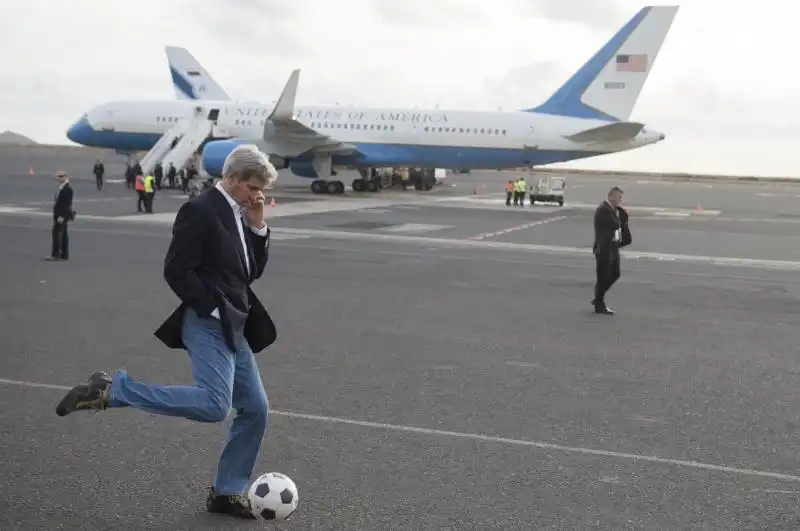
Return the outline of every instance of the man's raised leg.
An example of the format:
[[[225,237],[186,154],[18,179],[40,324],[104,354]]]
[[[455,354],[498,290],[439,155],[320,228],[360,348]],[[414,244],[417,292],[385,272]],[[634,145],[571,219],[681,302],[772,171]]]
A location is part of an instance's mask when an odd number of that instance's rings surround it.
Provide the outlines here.
[[[165,386],[134,381],[125,370],[118,370],[112,379],[103,373],[94,373],[87,384],[77,386],[67,393],[56,409],[58,416],[64,416],[75,411],[92,409],[97,410],[120,407],[130,407],[158,414],[181,417],[202,422],[221,422],[228,416],[231,406],[235,360],[234,355],[226,345],[219,320],[201,318],[189,308],[184,317],[182,333],[190,358],[196,386]]]

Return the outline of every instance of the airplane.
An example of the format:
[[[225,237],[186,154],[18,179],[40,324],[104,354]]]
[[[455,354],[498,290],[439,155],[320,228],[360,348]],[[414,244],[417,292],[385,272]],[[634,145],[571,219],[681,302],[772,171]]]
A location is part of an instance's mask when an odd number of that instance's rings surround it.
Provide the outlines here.
[[[513,168],[551,164],[634,149],[665,140],[665,134],[628,120],[677,12],[678,6],[645,6],[543,104],[514,112],[383,108],[346,108],[338,106],[295,106],[300,70],[293,71],[279,99],[269,104],[250,104],[219,100],[139,101],[110,102],[91,109],[69,128],[67,138],[78,144],[103,148],[149,151],[140,163],[146,172],[160,160],[165,168],[169,162],[180,168],[195,152],[202,152],[203,167],[209,175],[220,177],[225,157],[239,144],[257,144],[279,170],[288,168],[296,175],[312,179],[311,192],[318,193],[344,194],[344,183],[329,178],[336,175],[336,167],[356,167],[362,175],[351,184],[354,191],[376,191],[380,185],[367,177],[372,167],[410,167],[480,169]]]

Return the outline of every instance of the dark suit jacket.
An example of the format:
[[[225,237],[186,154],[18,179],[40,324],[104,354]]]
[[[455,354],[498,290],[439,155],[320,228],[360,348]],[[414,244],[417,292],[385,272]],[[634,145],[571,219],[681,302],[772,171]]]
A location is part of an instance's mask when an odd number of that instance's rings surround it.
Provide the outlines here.
[[[72,218],[73,189],[68,181],[63,188],[59,191],[54,204],[53,211],[53,215],[54,219],[61,217],[68,221]]]
[[[619,258],[619,248],[626,246],[633,242],[628,224],[628,215],[626,211],[620,207],[615,208],[605,201],[598,206],[595,212],[594,219],[594,228],[595,236],[593,246],[593,252],[597,257],[611,260]],[[618,243],[613,241],[615,233],[618,229],[621,233],[621,239]]]
[[[257,236],[245,225],[244,230],[251,271],[248,275],[240,239],[233,211],[226,199],[218,189],[212,188],[206,193],[195,197],[180,208],[173,226],[173,237],[165,258],[164,275],[169,286],[181,300],[181,304],[155,332],[156,336],[170,348],[185,348],[181,333],[184,311],[190,307],[200,316],[208,318],[217,307],[227,345],[232,351],[244,336],[253,352],[259,352],[273,343],[278,338],[275,326],[269,314],[250,288],[250,284],[261,276],[268,260],[269,228],[266,237]]]

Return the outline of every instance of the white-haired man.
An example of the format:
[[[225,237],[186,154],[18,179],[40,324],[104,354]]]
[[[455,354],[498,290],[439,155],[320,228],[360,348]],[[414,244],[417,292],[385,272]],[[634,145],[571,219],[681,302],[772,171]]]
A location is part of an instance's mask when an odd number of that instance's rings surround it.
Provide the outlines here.
[[[253,354],[271,345],[277,338],[275,327],[268,313],[249,287],[261,275],[268,260],[269,230],[264,220],[264,188],[276,179],[277,171],[254,145],[242,145],[232,151],[225,161],[222,179],[215,187],[181,206],[174,223],[172,240],[165,258],[164,277],[181,301],[180,306],[154,334],[169,347],[188,350],[195,386],[165,386],[137,382],[124,370],[117,370],[112,379],[104,372],[93,373],[86,384],[78,385],[66,394],[56,408],[57,414],[63,416],[75,411],[126,407],[203,422],[222,422],[233,407],[236,413],[206,504],[210,512],[225,513],[244,518],[253,518],[245,492],[258,457],[268,421],[268,401]]]

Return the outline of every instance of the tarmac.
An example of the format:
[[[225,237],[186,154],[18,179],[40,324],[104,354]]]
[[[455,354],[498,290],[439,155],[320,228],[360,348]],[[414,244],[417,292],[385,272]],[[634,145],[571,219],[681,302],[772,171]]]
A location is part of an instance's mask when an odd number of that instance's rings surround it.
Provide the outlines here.
[[[273,240],[267,272],[253,287],[276,320],[280,340],[257,357],[273,411],[257,473],[280,471],[295,479],[301,503],[289,526],[298,529],[396,530],[665,529],[797,529],[800,525],[800,451],[793,436],[799,422],[800,382],[797,274],[800,269],[799,186],[662,182],[621,178],[569,177],[565,206],[504,206],[501,183],[517,174],[485,171],[447,177],[456,185],[429,192],[390,192],[311,198],[302,180],[281,173],[270,212]],[[130,410],[55,416],[54,408],[65,389],[85,380],[92,371],[125,367],[137,379],[168,384],[191,382],[186,353],[164,348],[151,333],[178,304],[161,276],[171,219],[186,197],[168,189],[157,194],[154,214],[136,214],[134,196],[121,182],[109,182],[100,193],[89,175],[94,156],[32,161],[19,154],[0,174],[0,232],[5,302],[0,310],[0,408],[4,486],[0,499],[0,529],[256,529],[262,526],[206,514],[203,502],[229,422],[209,426]],[[608,298],[618,315],[601,317],[590,312],[594,267],[590,252],[592,211],[614,183],[624,187],[634,241],[623,263],[623,276]],[[51,199],[56,185],[49,173],[65,167],[72,175],[78,218],[70,227],[71,261],[52,264],[41,259],[49,252]]]

